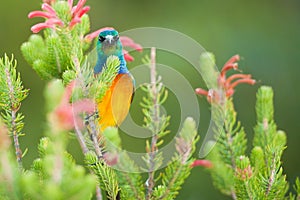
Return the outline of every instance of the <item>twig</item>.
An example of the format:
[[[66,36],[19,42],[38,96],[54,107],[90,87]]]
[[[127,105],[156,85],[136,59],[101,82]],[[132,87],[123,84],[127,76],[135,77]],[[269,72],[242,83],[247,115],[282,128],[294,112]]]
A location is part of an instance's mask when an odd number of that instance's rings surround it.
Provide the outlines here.
[[[18,133],[16,123],[17,114],[16,114],[19,107],[14,107],[13,103],[15,99],[14,94],[15,93],[12,81],[9,70],[7,69],[5,69],[5,73],[7,77],[7,84],[9,89],[9,93],[11,102],[11,129],[13,137],[14,144],[15,150],[16,155],[18,164],[20,169],[22,169],[22,153],[19,142],[18,137]]]
[[[102,200],[103,198],[101,192],[101,190],[98,184],[96,187],[96,199],[98,200]]]
[[[273,157],[270,168],[271,169],[270,176],[268,181],[268,185],[265,195],[267,198],[271,190],[275,180],[276,172],[276,160],[275,162],[276,156],[274,152],[272,156],[273,156]]]
[[[84,155],[89,151],[84,138],[83,134],[79,129],[75,129],[75,134],[78,141],[82,150]],[[80,65],[79,61],[77,57],[74,57],[73,60],[75,67],[76,71],[79,72],[80,72]],[[77,73],[80,75],[81,75],[81,73]],[[81,76],[80,78],[82,78]]]
[[[84,155],[87,155],[85,154],[89,151],[85,141],[84,137],[82,133],[79,129],[75,129],[75,134],[81,148]]]
[[[93,144],[95,151],[96,154],[98,158],[98,160],[103,159],[102,149],[99,144],[98,139],[98,132],[96,126],[96,125],[92,116],[88,116],[86,119],[86,123],[87,129],[93,143]]]
[[[237,200],[237,195],[236,197],[235,189],[233,188],[231,188],[231,196],[233,200]]]
[[[151,149],[149,153],[150,154],[149,161],[149,166],[150,164],[148,175],[148,179],[146,183],[147,189],[146,199],[148,200],[151,199],[152,194],[155,183],[154,177],[155,171],[155,158],[157,151],[157,145],[159,126],[159,112],[158,97],[158,93],[156,85],[157,84],[156,75],[156,50],[153,46],[151,49],[151,54],[150,73],[151,89],[153,101],[154,108],[153,117],[153,122],[155,125],[152,135],[151,144]]]
[[[18,134],[16,128],[16,111],[12,110],[11,114],[12,120],[12,128],[13,138],[15,150],[16,155],[18,164],[20,169],[22,169],[23,168],[22,163],[22,150],[21,150],[18,138]]]
[[[93,143],[97,157],[99,158],[97,159],[103,158],[102,151],[98,142],[96,125],[95,124],[93,120],[92,121],[91,116],[88,116],[86,122],[86,126]],[[79,129],[76,129],[75,132],[76,136],[84,155],[86,155],[86,154],[89,150],[87,146],[86,142],[82,133]],[[78,73],[79,79],[83,80],[83,77],[81,73],[80,67],[80,63],[78,58],[74,56],[73,60],[75,68]],[[97,184],[96,191],[96,199],[98,200],[102,200],[101,188]],[[82,91],[83,89],[85,95],[89,94],[88,93],[86,86],[87,85],[82,85]],[[92,170],[91,173],[93,173]]]

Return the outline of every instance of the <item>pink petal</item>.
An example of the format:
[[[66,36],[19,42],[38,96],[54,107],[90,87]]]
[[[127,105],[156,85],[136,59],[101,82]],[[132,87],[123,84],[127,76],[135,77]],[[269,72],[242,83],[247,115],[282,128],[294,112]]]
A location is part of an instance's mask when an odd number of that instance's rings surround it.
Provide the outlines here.
[[[69,27],[72,28],[76,25],[76,24],[81,22],[81,19],[80,18],[76,16],[76,17],[73,18],[69,24]]]
[[[212,168],[213,166],[212,162],[208,160],[196,160],[192,163],[191,167],[202,166],[206,168]]]
[[[127,51],[123,49],[123,52],[125,60],[129,62],[133,61],[134,59]]]
[[[75,86],[76,82],[74,81],[73,81],[69,83],[66,87],[62,98],[60,104],[69,104],[70,98],[72,94],[73,89]]]
[[[94,112],[95,112],[95,108],[96,106],[94,102],[95,101],[93,101],[89,99],[83,99],[81,100],[80,100],[72,104],[72,108],[75,115],[80,114],[78,113],[86,112],[90,114]]]
[[[43,2],[49,4],[50,5],[56,2],[56,0],[43,0]]]
[[[247,78],[243,79],[240,79],[232,83],[229,87],[229,88],[233,88],[232,89],[236,87],[238,85],[242,83],[251,84],[249,85],[254,85],[256,82],[256,80]]]
[[[239,55],[235,55],[231,57],[224,65],[221,71],[221,76],[224,77],[225,77],[226,72],[231,69],[237,70],[238,68],[237,60],[238,61],[239,61],[240,57]]]
[[[240,56],[238,54],[233,56],[225,63],[225,65],[224,66],[232,64],[240,60]]]
[[[208,96],[208,91],[201,88],[197,88],[196,90],[195,88],[195,92],[199,95],[206,96]]]
[[[54,26],[50,24],[44,23],[39,23],[31,27],[31,31],[34,33],[37,33],[43,29],[48,28],[54,28]]]
[[[237,79],[247,79],[245,78],[250,79],[251,77],[251,75],[249,74],[234,74],[230,76],[229,76],[226,81],[225,84],[228,85],[234,80]]]
[[[121,35],[120,40],[123,46],[127,46],[135,49],[138,51],[142,51],[142,47],[141,45],[134,42],[133,39],[130,38],[126,36],[122,36]]]
[[[72,14],[72,16],[77,15],[77,13],[81,10],[83,6],[86,2],[86,0],[79,0],[76,6],[73,7],[71,12]]]
[[[70,9],[71,10],[73,6],[73,0],[68,0],[68,5]]]
[[[51,15],[56,16],[56,12],[49,4],[45,3],[42,4],[42,9],[45,11],[49,12]]]
[[[33,11],[28,14],[28,18],[41,17],[46,18],[50,18],[54,16],[50,14],[51,13],[40,11]]]
[[[46,23],[50,25],[56,25],[63,26],[64,24],[62,20],[56,18],[52,18],[46,21]]]
[[[82,16],[90,10],[90,7],[88,6],[86,6],[79,11],[77,16],[81,18]]]
[[[54,113],[54,117],[58,126],[62,129],[65,130],[70,130],[74,128],[75,124],[75,120],[74,115],[72,111],[72,107],[69,105],[60,105],[55,109]]]
[[[95,38],[99,36],[97,35],[101,34],[99,33],[105,30],[114,30],[114,28],[110,27],[106,27],[102,28],[89,34],[85,36],[85,40],[90,41],[91,41]]]

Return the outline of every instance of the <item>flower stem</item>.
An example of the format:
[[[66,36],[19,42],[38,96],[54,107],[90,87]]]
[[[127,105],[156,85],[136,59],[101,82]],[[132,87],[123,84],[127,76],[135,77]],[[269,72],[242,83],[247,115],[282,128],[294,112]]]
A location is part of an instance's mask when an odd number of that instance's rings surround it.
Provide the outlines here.
[[[89,151],[85,141],[84,137],[82,133],[79,129],[75,129],[75,134],[81,148],[84,155]]]
[[[158,93],[156,85],[157,84],[156,75],[156,51],[155,47],[152,47],[151,50],[150,72],[151,90],[152,95],[151,95],[153,99],[152,99],[154,107],[153,114],[153,122],[155,126],[154,127],[152,135],[149,160],[150,167],[149,168],[147,184],[147,193],[146,198],[147,200],[151,199],[152,194],[153,192],[153,188],[155,184],[154,176],[155,174],[155,158],[157,151],[157,145],[159,126],[159,112],[158,97]]]

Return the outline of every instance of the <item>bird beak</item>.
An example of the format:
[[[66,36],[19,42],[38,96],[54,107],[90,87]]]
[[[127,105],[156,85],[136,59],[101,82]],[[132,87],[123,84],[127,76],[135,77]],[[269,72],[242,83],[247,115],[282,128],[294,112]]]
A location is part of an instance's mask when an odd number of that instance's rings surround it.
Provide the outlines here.
[[[106,39],[110,45],[112,43],[113,37],[112,35],[108,35],[107,34]]]

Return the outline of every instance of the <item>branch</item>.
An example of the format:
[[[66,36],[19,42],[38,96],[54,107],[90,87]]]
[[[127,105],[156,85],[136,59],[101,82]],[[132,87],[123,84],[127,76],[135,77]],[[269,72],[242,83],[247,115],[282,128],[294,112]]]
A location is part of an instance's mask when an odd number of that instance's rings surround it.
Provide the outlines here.
[[[22,123],[23,115],[17,113],[21,105],[21,101],[27,98],[28,90],[24,89],[21,81],[20,76],[16,71],[16,60],[15,62],[12,55],[11,59],[6,55],[0,59],[0,104],[1,108],[5,111],[2,116],[9,130],[9,132],[13,138],[16,156],[18,164],[20,169],[22,169],[22,153],[19,142],[18,138],[20,135],[24,124]]]
[[[97,137],[97,131],[95,127],[96,127],[94,123],[88,115],[88,119],[86,122],[87,129],[92,139],[96,154],[97,154],[98,159],[102,158],[102,152],[99,145]],[[85,155],[87,154],[89,150],[86,143],[85,139],[81,131],[77,128],[76,130],[75,128],[75,134],[78,141],[82,150],[83,154]],[[78,76],[83,79],[83,75],[79,72],[81,72],[80,67],[80,63],[78,58],[74,56],[73,60],[75,67],[75,68],[79,75]],[[96,188],[96,199],[98,200],[102,200],[103,198],[101,193],[101,189],[99,185],[97,185]],[[87,89],[84,85],[82,88],[83,90],[85,95],[87,95],[88,94]],[[88,128],[88,124],[91,128],[91,129]],[[93,173],[91,169],[90,171],[92,173]]]
[[[16,113],[19,108],[14,108],[14,102],[17,101],[14,96],[14,92],[15,93],[13,85],[11,76],[9,71],[6,67],[5,72],[7,79],[7,84],[9,91],[9,95],[11,102],[11,130],[13,137],[14,144],[16,157],[17,157],[17,161],[20,169],[22,169],[22,152],[20,148],[18,137],[18,134],[16,124]]]
[[[158,99],[158,94],[156,86],[157,81],[156,78],[156,49],[152,46],[151,51],[150,73],[152,99],[154,107],[153,117],[154,129],[152,133],[151,145],[151,149],[149,153],[150,154],[149,161],[149,165],[150,165],[148,174],[147,187],[147,191],[146,198],[147,200],[151,199],[151,197],[153,192],[153,188],[155,184],[154,176],[155,172],[155,158],[157,151],[157,145],[159,126],[159,113],[158,108],[159,110]]]
[[[274,152],[272,156],[273,156],[271,163],[270,170],[270,176],[268,180],[268,184],[267,189],[265,193],[265,194],[267,198],[269,194],[274,183],[276,174],[276,156]]]
[[[11,111],[11,116],[12,122],[11,120],[12,128],[11,126],[12,130],[13,138],[15,150],[15,152],[17,159],[18,164],[20,169],[24,168],[23,167],[22,162],[22,150],[21,150],[18,138],[18,134],[16,126],[16,111]]]

